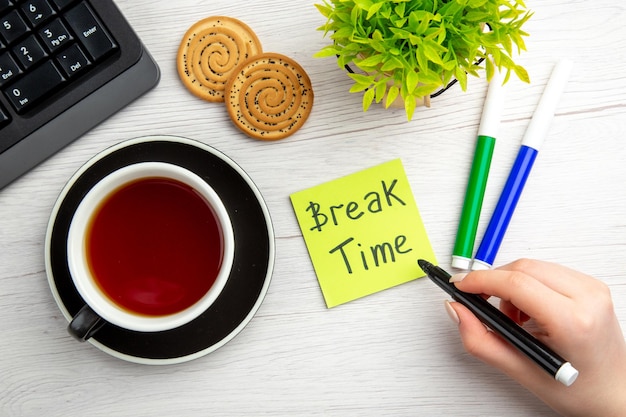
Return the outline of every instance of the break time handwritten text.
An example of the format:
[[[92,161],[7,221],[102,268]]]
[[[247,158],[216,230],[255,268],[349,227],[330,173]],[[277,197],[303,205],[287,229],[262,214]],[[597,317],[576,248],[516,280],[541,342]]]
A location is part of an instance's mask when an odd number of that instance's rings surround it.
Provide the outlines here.
[[[309,230],[321,232],[329,227],[338,226],[344,222],[357,221],[367,214],[377,214],[395,206],[406,206],[405,201],[393,190],[399,180],[395,179],[389,184],[384,180],[380,181],[380,190],[369,191],[363,196],[362,201],[351,201],[334,205],[324,208],[318,203],[311,201],[306,209],[311,215],[314,225]],[[390,239],[365,246],[353,236],[348,237],[344,240],[330,248],[328,253],[340,256],[348,273],[352,274],[355,267],[361,267],[366,271],[373,267],[379,267],[390,262],[396,262],[397,255],[403,255],[411,252],[412,248],[407,245],[407,236],[400,234]]]

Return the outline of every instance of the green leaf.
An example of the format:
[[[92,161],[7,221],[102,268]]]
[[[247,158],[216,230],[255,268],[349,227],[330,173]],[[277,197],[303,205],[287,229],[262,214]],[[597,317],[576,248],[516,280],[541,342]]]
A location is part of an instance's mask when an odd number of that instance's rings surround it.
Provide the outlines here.
[[[406,3],[402,2],[397,5],[394,10],[396,14],[400,17],[404,17],[405,15]]]
[[[435,42],[431,40],[425,41],[423,45],[424,51],[425,56],[431,61],[442,66],[443,62],[440,54],[444,54],[447,50],[443,47]]]
[[[520,34],[516,33],[511,33],[510,36],[512,40],[517,47],[519,53],[526,50],[526,46],[524,41]]]
[[[386,97],[385,107],[388,108],[397,98],[400,92],[398,87],[394,85],[389,88],[389,89],[387,93],[387,99]]]
[[[358,26],[359,18],[361,11],[358,7],[354,7],[351,11],[350,16],[350,20],[349,20],[353,32]]]
[[[376,84],[375,100],[377,104],[378,103],[382,100],[385,95],[386,90],[387,88],[387,84],[386,79],[384,79],[380,81]]]
[[[423,40],[421,37],[411,34],[410,34],[408,38],[410,43],[415,46],[418,46],[422,44]]]
[[[488,81],[491,81],[492,77],[493,78],[495,71],[494,65],[491,59],[490,60],[489,58],[485,60],[486,64],[486,77]]]
[[[351,37],[353,33],[353,29],[350,27],[344,27],[340,29],[335,31],[333,35],[330,37],[333,39],[338,39],[347,38]]]
[[[400,28],[404,27],[408,19],[409,18],[403,17],[405,18],[392,18],[391,20],[395,27]]]
[[[370,85],[366,84],[362,84],[354,83],[349,90],[350,93],[355,93],[359,92],[364,91],[370,88]]]
[[[375,95],[375,90],[373,89],[368,89],[363,96],[363,110],[364,112],[368,110],[372,103],[374,99]]]
[[[383,17],[385,19],[390,19],[392,12],[392,11],[391,7],[382,7],[380,13],[382,18]]]
[[[353,79],[356,82],[354,83],[370,85],[374,83],[375,76],[371,75],[366,75],[355,73],[348,73],[349,77]]]
[[[420,82],[425,84],[436,85],[438,86],[443,84],[443,79],[442,75],[436,72],[432,71],[424,71],[420,73]]]
[[[466,19],[471,22],[484,22],[490,20],[491,15],[489,13],[482,11],[470,11],[465,15],[465,19]]]
[[[357,62],[356,62],[358,66],[362,68],[367,67],[374,67],[381,63],[383,60],[383,55],[377,54],[375,54]]]
[[[428,29],[430,25],[431,20],[429,16],[425,16],[419,23],[420,24],[416,27],[415,32],[416,34],[421,35],[425,33]]]
[[[426,56],[425,52],[425,48],[421,47],[417,49],[416,54],[416,58],[418,63],[421,70],[428,69],[428,59]]]
[[[503,79],[503,84],[507,82],[508,82],[509,78],[510,80],[511,70],[509,69],[507,69],[504,80]]]
[[[489,0],[471,0],[468,2],[468,6],[472,8],[478,8],[484,6],[487,1]]]
[[[314,55],[314,57],[324,57],[335,56],[339,54],[341,50],[337,49],[334,45],[329,45],[323,48]]]
[[[467,87],[467,75],[465,71],[461,68],[456,67],[455,72],[455,76],[459,83],[463,91],[466,91]]]
[[[443,5],[444,6],[439,9],[440,13],[444,16],[449,16],[453,17],[454,16],[458,13],[462,12],[465,5],[460,2],[462,1],[458,0],[455,0],[457,1],[449,1]]]
[[[422,98],[426,96],[431,94],[439,85],[435,85],[429,84],[428,85],[424,85],[420,86],[414,91],[413,96],[418,97]]]
[[[329,6],[325,4],[323,5],[319,4],[315,4],[315,6],[318,10],[324,17],[328,18],[330,17],[332,12],[332,8]]]
[[[392,28],[394,27],[388,29],[394,34],[394,39],[408,39],[413,36],[415,36],[409,31],[404,29]]]
[[[391,55],[386,56],[387,61],[381,66],[380,70],[384,72],[387,72],[402,68],[404,67],[403,63],[400,59],[395,56]]]
[[[419,76],[417,72],[413,71],[408,71],[406,75],[406,87],[408,92],[411,93],[414,91],[418,84],[419,80]]]
[[[522,67],[518,65],[514,65],[513,69],[518,78],[522,81],[528,83],[530,83],[530,78],[528,72]]]
[[[501,39],[501,43],[507,53],[510,55],[512,54],[512,41],[510,36],[504,36],[502,40]]]
[[[384,4],[383,2],[378,2],[380,3],[375,3],[368,9],[368,13],[366,19],[369,20],[377,13]]]
[[[338,23],[346,23],[351,25],[351,13],[342,12],[338,12],[334,14],[335,18],[334,20]],[[344,25],[339,25],[339,27],[343,26]]]
[[[385,43],[384,42],[380,42],[372,41],[371,43],[370,41],[369,47],[375,51],[375,52],[382,53],[386,53],[387,49],[387,47]]]
[[[361,9],[367,11],[369,10],[372,5],[372,4],[371,0],[353,0],[355,5]]]
[[[407,120],[411,122],[416,106],[416,99],[414,96],[410,95],[404,98],[405,110],[407,116]]]
[[[491,55],[496,66],[500,67],[501,65],[501,58],[502,54],[500,50],[499,49],[491,48],[486,52]]]

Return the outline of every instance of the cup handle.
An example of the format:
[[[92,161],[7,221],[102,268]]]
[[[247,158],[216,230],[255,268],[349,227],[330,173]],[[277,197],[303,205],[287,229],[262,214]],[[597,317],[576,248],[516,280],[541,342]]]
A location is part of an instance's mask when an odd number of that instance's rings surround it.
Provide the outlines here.
[[[74,317],[68,326],[68,332],[79,341],[84,342],[93,336],[106,322],[99,316],[86,304],[85,304]]]

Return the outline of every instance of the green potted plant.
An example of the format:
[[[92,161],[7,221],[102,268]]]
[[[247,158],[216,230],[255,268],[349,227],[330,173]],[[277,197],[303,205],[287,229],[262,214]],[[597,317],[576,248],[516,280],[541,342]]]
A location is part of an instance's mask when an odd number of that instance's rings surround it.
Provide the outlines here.
[[[323,0],[324,4],[316,4],[317,9],[328,19],[319,29],[333,41],[317,53],[317,57],[336,57],[339,68],[360,68],[347,74],[355,81],[349,92],[363,92],[363,111],[367,110],[373,102],[382,102],[387,107],[398,101],[404,106],[409,121],[417,105],[429,105],[430,94],[457,80],[464,92],[467,87],[467,74],[478,77],[480,70],[485,70],[487,79],[491,80],[496,68],[504,73],[504,82],[508,81],[512,72],[524,82],[530,82],[526,70],[514,62],[513,55],[526,49],[523,38],[528,35],[521,27],[532,16],[522,0]]]

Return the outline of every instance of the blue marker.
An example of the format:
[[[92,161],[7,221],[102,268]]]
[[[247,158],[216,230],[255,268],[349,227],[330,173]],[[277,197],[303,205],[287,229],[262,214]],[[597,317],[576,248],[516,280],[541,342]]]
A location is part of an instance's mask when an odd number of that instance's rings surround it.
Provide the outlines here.
[[[489,223],[472,265],[472,270],[491,269],[503,238],[540,148],[547,134],[561,95],[565,88],[573,65],[570,61],[563,60],[556,64],[523,138],[521,147],[512,168],[494,212]]]

